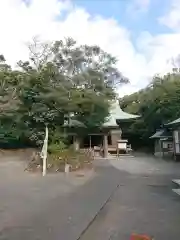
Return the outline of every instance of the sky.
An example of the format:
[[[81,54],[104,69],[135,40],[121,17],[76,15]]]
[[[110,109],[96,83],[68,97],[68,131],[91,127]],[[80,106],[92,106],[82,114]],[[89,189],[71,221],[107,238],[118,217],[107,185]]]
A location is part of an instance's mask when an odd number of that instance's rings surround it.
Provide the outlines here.
[[[110,53],[118,59],[117,68],[130,80],[130,84],[123,86],[117,90],[120,96],[134,92],[146,86],[155,74],[163,74],[171,71],[173,67],[178,67],[178,64],[171,60],[177,58],[180,53],[180,0],[66,0],[0,0],[0,28],[1,32],[0,41],[0,54],[4,55],[8,63],[15,67],[17,60],[28,60],[28,51],[27,44],[36,36],[43,40],[51,41],[55,40],[59,40],[69,36],[73,37],[80,44],[94,44],[98,45],[104,50]]]

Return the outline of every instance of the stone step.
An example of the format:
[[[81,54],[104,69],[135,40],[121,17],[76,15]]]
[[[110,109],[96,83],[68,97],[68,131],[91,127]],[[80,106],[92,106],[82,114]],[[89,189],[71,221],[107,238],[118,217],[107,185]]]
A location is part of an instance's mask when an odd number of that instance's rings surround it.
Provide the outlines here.
[[[177,188],[180,188],[180,179],[173,179],[172,182],[175,186],[176,185]]]
[[[172,189],[172,191],[179,195],[180,195],[180,189]]]

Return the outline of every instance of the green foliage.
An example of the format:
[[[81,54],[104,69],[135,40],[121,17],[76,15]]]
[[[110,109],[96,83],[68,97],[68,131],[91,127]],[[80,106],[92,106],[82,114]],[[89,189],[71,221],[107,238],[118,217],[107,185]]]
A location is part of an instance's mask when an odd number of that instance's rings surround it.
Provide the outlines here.
[[[66,145],[62,142],[61,141],[58,143],[51,143],[48,147],[48,152],[51,154],[57,154],[62,151],[66,148]]]
[[[66,141],[67,143],[67,137],[63,135],[62,134],[58,129],[56,129],[53,135],[50,140],[50,144],[48,146],[48,151],[50,154],[54,154],[57,155],[61,153],[61,152],[67,148]]]
[[[138,138],[140,140],[140,144],[146,143],[149,144],[149,137],[159,128],[164,124],[175,119],[180,117],[180,75],[176,73],[171,73],[173,74],[168,74],[163,77],[156,76],[148,87],[144,89],[129,96],[125,96],[124,98],[120,99],[120,104],[123,110],[131,112],[135,114],[140,114],[142,117],[135,122],[131,126],[127,131],[130,134],[136,136],[136,143]]]
[[[3,55],[0,55],[0,144],[5,143],[12,147],[16,142],[27,143],[27,142],[37,146],[41,146],[43,142],[45,125],[48,125],[49,133],[49,143],[57,144],[52,138],[56,132],[59,138],[62,132],[61,129],[65,119],[68,119],[70,115],[74,116],[74,119],[78,120],[86,125],[87,130],[93,127],[101,125],[108,114],[109,103],[115,96],[115,86],[119,83],[124,83],[128,81],[115,67],[116,59],[109,54],[105,52],[97,46],[78,46],[76,42],[70,38],[52,43],[43,43],[35,39],[29,45],[30,55],[30,59],[24,62],[18,61],[19,70],[14,70],[8,66]]]
[[[56,145],[51,154],[49,154],[48,159],[48,165],[49,170],[62,171],[64,171],[65,164],[69,164],[72,172],[73,171],[82,168],[91,166],[93,160],[93,156],[91,153],[87,152],[79,151],[75,151],[72,146],[68,148],[61,149]]]

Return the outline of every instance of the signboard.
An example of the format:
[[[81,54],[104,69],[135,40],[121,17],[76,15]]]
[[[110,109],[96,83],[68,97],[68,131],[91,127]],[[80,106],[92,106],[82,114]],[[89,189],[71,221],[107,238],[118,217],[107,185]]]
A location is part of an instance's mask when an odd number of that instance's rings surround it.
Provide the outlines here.
[[[163,148],[166,149],[172,149],[173,145],[172,146],[172,142],[168,141],[167,142],[163,142]]]
[[[163,142],[163,148],[168,148],[168,143],[167,142]]]
[[[118,143],[118,149],[121,149],[126,150],[127,148],[127,143]]]

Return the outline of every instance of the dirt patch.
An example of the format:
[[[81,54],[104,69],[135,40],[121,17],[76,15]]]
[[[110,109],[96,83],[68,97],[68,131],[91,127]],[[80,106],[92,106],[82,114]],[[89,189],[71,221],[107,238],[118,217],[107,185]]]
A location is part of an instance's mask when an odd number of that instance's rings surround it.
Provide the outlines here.
[[[77,151],[66,149],[64,150],[54,154],[48,154],[47,157],[47,172],[53,173],[60,172],[65,172],[66,167],[68,168],[67,172],[77,172],[78,170],[85,169],[92,169],[93,167],[93,161],[94,159],[92,153],[91,154],[89,150],[84,151]],[[42,172],[43,162],[42,158],[39,152],[35,151],[31,156],[30,160],[27,164],[25,171],[34,172]]]
[[[0,174],[4,176],[8,176],[12,178],[13,177],[17,178],[21,176],[24,172],[24,170],[26,167],[31,158],[32,154],[35,150],[36,149],[31,149],[27,148],[29,149],[14,149],[8,150],[4,149],[0,149]]]
[[[6,169],[6,171],[10,172],[14,171],[19,173],[22,172],[39,173],[37,174],[42,173],[42,160],[39,155],[38,149],[32,148],[29,148],[25,149],[14,149],[8,150],[4,149],[0,149],[0,162],[1,168]],[[75,168],[74,166],[70,168],[70,172],[74,172],[78,173],[81,168],[85,171],[91,171],[92,168],[93,170],[93,166],[92,162],[88,161],[84,161],[78,169],[75,165]],[[65,168],[65,165],[63,164],[59,166],[57,167],[59,168],[53,168],[49,162],[47,164],[47,172],[50,173],[64,172]]]
[[[22,160],[26,160],[28,161],[31,156],[32,156],[33,152],[37,151],[37,149],[29,148],[25,149],[0,149],[0,161],[7,160],[7,158],[15,158],[17,161],[17,159]]]

